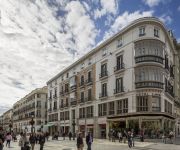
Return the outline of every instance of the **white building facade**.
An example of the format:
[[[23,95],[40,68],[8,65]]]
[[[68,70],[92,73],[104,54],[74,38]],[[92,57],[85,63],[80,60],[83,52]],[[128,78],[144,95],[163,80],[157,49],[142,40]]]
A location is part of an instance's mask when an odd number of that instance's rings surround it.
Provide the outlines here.
[[[145,134],[152,130],[157,131],[171,130],[174,129],[176,116],[174,111],[175,107],[174,102],[179,103],[179,57],[173,43],[172,38],[162,22],[155,18],[147,17],[136,20],[118,33],[98,46],[87,54],[71,65],[47,82],[48,88],[48,121],[50,134],[58,131],[68,133],[69,131],[76,132],[82,132],[91,131],[94,135],[94,137],[101,138],[107,137],[110,129],[118,130],[133,129],[138,134],[140,130],[144,130]],[[176,105],[176,109],[179,109],[179,105]]]
[[[34,90],[28,94],[20,100],[16,102],[13,106],[13,131],[17,133],[24,132],[31,132],[31,127],[30,121],[33,119],[34,120],[33,131],[47,131],[48,128],[46,127],[47,121],[47,88],[46,86],[42,88],[38,88]]]

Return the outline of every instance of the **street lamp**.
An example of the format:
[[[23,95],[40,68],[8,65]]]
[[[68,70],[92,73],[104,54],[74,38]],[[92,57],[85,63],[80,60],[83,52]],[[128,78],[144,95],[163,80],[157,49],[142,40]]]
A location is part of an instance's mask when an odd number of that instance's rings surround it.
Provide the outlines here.
[[[10,132],[11,134],[12,123],[11,119],[9,124]]]
[[[72,125],[73,127],[73,140],[75,140],[75,126],[76,124],[74,120],[73,121]]]
[[[41,121],[41,132],[43,132],[43,121]]]
[[[33,119],[34,118],[34,114],[33,116],[32,114],[30,123],[31,127],[31,133],[33,133],[33,127],[34,123],[35,123]]]

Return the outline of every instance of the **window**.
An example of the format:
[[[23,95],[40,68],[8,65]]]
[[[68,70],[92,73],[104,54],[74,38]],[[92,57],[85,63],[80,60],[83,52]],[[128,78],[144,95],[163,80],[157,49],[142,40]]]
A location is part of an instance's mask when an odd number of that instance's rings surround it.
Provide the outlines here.
[[[172,104],[166,100],[165,101],[165,112],[170,113],[168,114],[172,114]]]
[[[60,112],[60,121],[64,120],[64,112]]]
[[[81,92],[81,100],[79,101],[84,102],[84,92]]]
[[[69,120],[69,111],[65,111],[65,120]]]
[[[152,111],[159,112],[161,111],[160,100],[160,96],[152,96]]]
[[[107,114],[107,103],[102,103],[104,104],[99,104],[98,107],[98,112],[99,116],[106,116]]]
[[[52,109],[57,110],[57,101],[54,101],[54,108]]]
[[[114,92],[116,93],[114,94],[119,93],[124,91],[123,86],[123,78],[121,77],[119,78],[117,78],[116,81],[116,88]]]
[[[119,55],[118,57],[117,55],[116,62],[116,70],[119,70],[124,68],[123,63],[123,55]]]
[[[37,98],[41,98],[41,94],[37,94]]]
[[[102,49],[102,56],[106,56],[107,54],[107,48],[103,48],[105,49]]]
[[[84,76],[82,74],[81,79],[81,80],[80,83],[81,81],[80,85],[83,85],[84,83]]]
[[[52,99],[52,91],[50,91],[50,93],[48,94],[50,94],[49,98]]]
[[[57,88],[55,88],[54,91],[54,98],[57,97]]]
[[[69,90],[69,85],[67,84],[65,84],[65,92],[66,94]]]
[[[81,65],[81,69],[83,69],[85,65],[83,62]]]
[[[137,96],[137,112],[148,111],[148,96]]]
[[[87,112],[87,118],[89,118],[93,117],[93,106],[90,106],[86,108],[87,110],[86,114]]]
[[[79,118],[82,119],[80,118],[85,118],[85,108],[80,108],[79,111]]]
[[[117,48],[121,47],[123,45],[123,41],[121,36],[117,41]]]
[[[103,83],[101,89],[102,94],[101,92],[102,95],[100,96],[105,97],[107,96],[107,83]]]
[[[88,89],[88,101],[91,101],[92,99],[92,90],[90,89]]]
[[[117,103],[117,114],[129,113],[128,112],[128,99],[121,99],[123,100],[118,100]]]
[[[75,119],[75,110],[72,110],[72,119]]]
[[[145,34],[145,27],[140,27],[139,30],[139,36],[144,36]]]
[[[101,77],[107,76],[107,63],[105,63],[101,65]]]
[[[88,73],[88,83],[91,82],[92,82],[92,72],[90,70]]]
[[[114,102],[110,102],[109,105],[109,115],[114,115],[115,112],[114,107]]]
[[[69,73],[66,73],[66,78],[70,77],[69,76]]]
[[[159,37],[159,29],[155,27],[154,30],[154,35],[155,37]]]

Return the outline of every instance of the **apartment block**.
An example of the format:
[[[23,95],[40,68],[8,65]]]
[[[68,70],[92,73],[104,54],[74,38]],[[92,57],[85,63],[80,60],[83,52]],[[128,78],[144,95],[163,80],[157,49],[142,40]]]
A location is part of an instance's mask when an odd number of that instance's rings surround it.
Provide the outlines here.
[[[48,90],[48,124],[50,133],[58,131],[68,133],[68,131],[85,133],[90,130],[96,138],[101,138],[107,137],[110,129],[124,130],[122,129],[134,129],[135,133],[144,130],[145,134],[152,130],[173,130],[177,126],[176,119],[179,115],[180,107],[180,95],[179,68],[180,56],[177,47],[174,43],[174,39],[172,32],[168,31],[163,23],[159,19],[152,17],[144,17],[136,20],[124,28],[119,32],[105,41],[51,79],[47,82]]]
[[[42,87],[44,88],[38,88],[34,90],[18,101],[13,105],[13,131],[17,132],[15,133],[26,132],[31,132],[31,127],[30,122],[32,119],[33,117],[34,123],[34,131],[42,130],[44,131],[48,128],[46,127],[47,121],[47,87]]]
[[[2,123],[3,126],[3,130],[9,132],[10,132],[10,123],[12,126],[13,122],[13,118],[12,120],[13,112],[13,111],[14,110],[10,109],[8,110],[3,114],[2,121],[3,125]]]

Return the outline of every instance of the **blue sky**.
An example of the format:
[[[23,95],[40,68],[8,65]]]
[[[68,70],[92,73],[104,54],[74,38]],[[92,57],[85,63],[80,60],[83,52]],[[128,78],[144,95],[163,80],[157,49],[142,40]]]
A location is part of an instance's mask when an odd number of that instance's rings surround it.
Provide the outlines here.
[[[45,86],[47,81],[69,65],[89,51],[98,44],[119,31],[134,20],[142,17],[155,16],[162,20],[168,28],[173,30],[175,37],[180,41],[180,0],[83,0],[79,1],[63,0],[28,0],[24,1],[14,0],[5,0],[0,3],[1,20],[0,18],[0,66],[1,70],[0,75],[0,113],[13,105],[18,100],[36,88]]]

